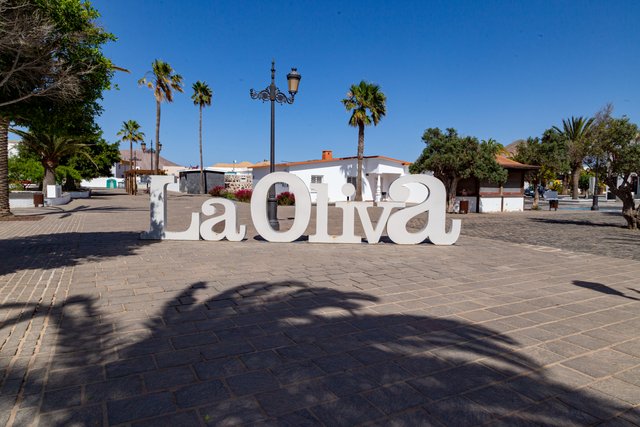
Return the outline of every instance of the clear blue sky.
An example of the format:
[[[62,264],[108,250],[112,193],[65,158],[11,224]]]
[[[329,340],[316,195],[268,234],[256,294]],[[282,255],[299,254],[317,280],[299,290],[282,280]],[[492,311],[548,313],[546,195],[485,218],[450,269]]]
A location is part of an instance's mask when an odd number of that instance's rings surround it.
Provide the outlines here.
[[[176,95],[174,103],[162,105],[161,138],[164,156],[185,166],[198,164],[198,111],[190,99],[192,82],[204,80],[214,89],[213,105],[204,111],[204,165],[220,162],[260,161],[269,157],[269,104],[249,98],[249,89],[263,90],[270,82],[270,60],[276,59],[276,85],[286,92],[286,74],[296,66],[303,77],[294,105],[276,105],[276,161],[316,160],[324,149],[333,150],[335,157],[356,155],[357,130],[346,125],[349,116],[340,102],[350,85],[363,79],[379,84],[387,97],[388,114],[377,127],[368,127],[365,132],[365,155],[384,155],[413,162],[422,150],[421,135],[427,127],[456,128],[461,134],[495,139],[505,146],[516,139],[536,136],[569,116],[591,115],[608,102],[614,103],[616,116],[626,114],[640,124],[640,1],[404,1],[400,2],[262,1],[93,0],[102,16],[99,23],[119,38],[104,51],[117,65],[131,70],[131,74],[117,73],[115,80],[120,89],[104,93],[104,114],[98,119],[107,140],[114,141],[123,120],[138,120],[150,141],[155,133],[155,101],[150,90],[136,85],[156,57],[170,63],[185,79],[185,93]]]

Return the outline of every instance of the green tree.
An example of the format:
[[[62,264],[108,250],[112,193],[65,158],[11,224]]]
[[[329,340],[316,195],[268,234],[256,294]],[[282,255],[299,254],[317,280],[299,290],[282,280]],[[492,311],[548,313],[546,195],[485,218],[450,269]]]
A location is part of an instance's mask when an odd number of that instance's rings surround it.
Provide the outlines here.
[[[10,183],[17,183],[23,181],[29,181],[33,183],[41,184],[44,176],[44,169],[37,157],[20,145],[18,148],[18,154],[9,158],[8,166],[9,170],[8,175]]]
[[[70,157],[74,155],[82,155],[90,158],[87,146],[83,141],[75,137],[63,136],[62,135],[37,133],[18,130],[11,130],[22,138],[21,144],[32,153],[36,155],[44,168],[44,173],[43,186],[52,185],[56,183],[55,169],[60,165],[60,161],[66,157]]]
[[[0,216],[10,215],[8,187],[8,160],[7,145],[9,125],[13,123],[32,128],[52,128],[56,124],[67,126],[71,123],[93,127],[93,117],[101,111],[98,101],[103,90],[108,88],[115,67],[101,52],[102,45],[116,38],[94,22],[100,16],[87,0],[1,0],[0,5]],[[60,119],[58,112],[71,110],[75,112]]]
[[[363,80],[357,86],[352,84],[346,98],[341,101],[348,112],[352,112],[348,125],[358,128],[357,169],[355,201],[362,201],[362,173],[364,150],[364,127],[373,123],[375,127],[386,114],[386,97],[381,91],[379,85],[367,82]]]
[[[62,160],[61,163],[70,167],[77,171],[80,178],[88,180],[99,177],[112,176],[112,167],[121,160],[120,156],[119,143],[109,143],[101,138],[97,141],[86,146],[89,156],[78,153]],[[80,180],[67,180],[66,185],[66,189],[72,190],[77,188]]]
[[[519,162],[540,167],[537,169],[528,171],[526,176],[528,181],[534,186],[534,192],[533,209],[538,209],[539,205],[539,194],[537,190],[539,185],[546,184],[547,180],[553,180],[560,171],[566,170],[566,162],[563,142],[558,138],[558,134],[554,131],[545,131],[541,139],[537,137],[533,138],[530,137],[526,140],[521,140],[516,147],[516,152],[513,159]]]
[[[444,134],[439,128],[428,128],[421,137],[426,146],[422,153],[410,168],[410,173],[421,173],[429,171],[433,172],[435,176],[443,182],[447,191],[447,211],[452,211],[459,180],[471,177],[492,182],[498,184],[504,183],[507,178],[507,171],[497,163],[496,156],[503,147],[492,139],[480,143],[477,138],[468,136],[460,137],[455,129],[449,127]]]
[[[206,193],[203,164],[202,139],[202,115],[203,107],[211,105],[213,94],[212,90],[205,82],[197,81],[192,86],[194,92],[191,98],[194,104],[199,106],[199,143],[200,165],[200,188],[202,195]]]
[[[179,92],[183,92],[182,83],[183,85],[183,79],[181,75],[175,73],[171,65],[163,61],[157,59],[152,62],[152,70],[146,73],[145,77],[141,78],[137,84],[146,86],[152,90],[156,101],[156,130],[155,134],[156,142],[156,148],[155,159],[156,171],[159,167],[160,128],[161,110],[161,103],[164,101],[169,102],[173,102],[173,91]]]
[[[552,128],[563,137],[566,144],[566,150],[571,171],[571,182],[572,188],[571,193],[572,199],[578,199],[578,195],[580,174],[583,169],[584,161],[589,152],[590,143],[589,142],[590,133],[594,120],[593,118],[575,117],[567,120],[563,119],[563,128],[561,129],[555,126]]]
[[[124,141],[129,141],[130,145],[129,156],[129,169],[132,169],[133,165],[133,143],[138,143],[144,141],[145,134],[140,131],[140,126],[137,121],[133,120],[129,120],[122,123],[121,130],[116,134]]]
[[[599,155],[589,157],[587,160],[591,169],[595,171],[597,168],[598,175],[609,188],[623,203],[622,214],[626,221],[629,229],[640,229],[640,206],[636,207],[630,178],[633,174],[640,175],[640,135],[638,126],[630,121],[628,117],[616,118],[610,117],[611,109],[595,115],[597,120],[593,129],[594,151]]]

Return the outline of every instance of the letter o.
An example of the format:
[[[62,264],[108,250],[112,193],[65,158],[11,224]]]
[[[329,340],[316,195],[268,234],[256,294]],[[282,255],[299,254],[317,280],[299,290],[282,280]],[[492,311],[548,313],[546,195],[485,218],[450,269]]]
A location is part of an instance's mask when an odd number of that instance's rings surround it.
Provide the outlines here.
[[[311,212],[311,198],[308,189],[302,180],[295,175],[285,172],[275,172],[267,175],[258,182],[254,188],[251,201],[251,215],[254,226],[257,232],[266,240],[272,242],[291,242],[299,238],[305,231],[309,223]],[[295,217],[292,227],[287,231],[282,232],[274,230],[268,222],[266,200],[267,202],[269,188],[277,183],[285,183],[289,185],[289,189],[295,195]]]

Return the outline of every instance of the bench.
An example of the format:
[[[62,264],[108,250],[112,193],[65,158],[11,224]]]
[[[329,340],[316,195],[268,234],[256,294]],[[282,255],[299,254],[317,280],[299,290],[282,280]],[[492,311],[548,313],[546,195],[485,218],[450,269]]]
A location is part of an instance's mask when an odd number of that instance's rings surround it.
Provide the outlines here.
[[[543,197],[544,199],[549,201],[549,209],[550,211],[553,207],[557,212],[558,206],[558,195],[557,191],[547,190],[546,192],[545,190]]]

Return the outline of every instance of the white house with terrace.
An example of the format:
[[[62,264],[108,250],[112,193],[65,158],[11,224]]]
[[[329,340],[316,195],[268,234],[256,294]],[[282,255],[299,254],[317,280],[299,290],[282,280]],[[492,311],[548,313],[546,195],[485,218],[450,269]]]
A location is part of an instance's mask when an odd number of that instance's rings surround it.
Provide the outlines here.
[[[347,197],[342,192],[342,186],[347,183],[356,184],[357,166],[357,157],[334,158],[331,150],[323,150],[321,159],[277,164],[274,170],[288,172],[301,178],[311,193],[312,201],[315,202],[316,193],[310,191],[310,184],[315,183],[328,183],[328,194],[329,202],[346,201]],[[410,162],[395,159],[383,156],[365,156],[363,160],[363,201],[380,201],[386,199],[389,187],[394,180],[409,173],[408,169]],[[263,177],[269,173],[269,163],[253,165],[253,186]],[[423,200],[426,193],[414,192],[409,202],[419,202]],[[276,194],[289,190],[285,184],[276,184]]]

